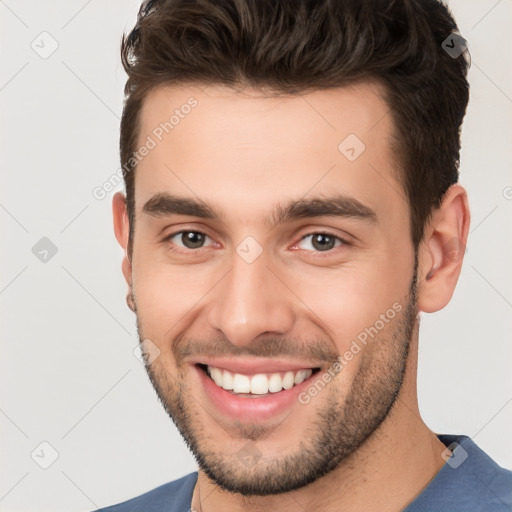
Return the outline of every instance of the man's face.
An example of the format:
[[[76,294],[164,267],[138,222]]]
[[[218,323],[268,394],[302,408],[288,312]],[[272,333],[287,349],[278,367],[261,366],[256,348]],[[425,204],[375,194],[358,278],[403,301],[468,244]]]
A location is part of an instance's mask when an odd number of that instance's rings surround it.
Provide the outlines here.
[[[244,494],[275,494],[289,491],[312,482],[344,461],[382,424],[400,390],[416,318],[414,252],[410,238],[409,211],[390,147],[392,120],[376,85],[362,85],[289,97],[265,98],[250,88],[239,94],[221,86],[157,88],[144,102],[138,148],[147,143],[149,135],[156,143],[138,165],[135,181],[135,224],[131,280],[140,339],[158,348],[160,354],[147,369],[159,397],[206,474],[225,489]],[[214,383],[201,366],[213,362],[221,369],[230,368],[236,382],[243,385],[257,373],[265,373],[277,387],[281,381],[271,375],[299,369],[321,369],[290,389],[238,396]],[[221,218],[209,218],[173,202],[166,195],[209,206]],[[321,202],[338,197],[343,197],[335,216]],[[175,113],[171,126],[161,127]],[[295,201],[288,215],[280,215]],[[243,363],[256,363],[255,370]],[[229,374],[223,384],[229,388]]]

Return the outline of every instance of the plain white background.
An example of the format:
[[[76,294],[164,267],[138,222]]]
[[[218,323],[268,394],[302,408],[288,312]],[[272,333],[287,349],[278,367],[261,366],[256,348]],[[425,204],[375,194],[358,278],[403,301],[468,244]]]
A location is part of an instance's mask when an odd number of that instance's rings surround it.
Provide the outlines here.
[[[196,464],[170,419],[160,406],[143,367],[133,353],[137,343],[134,317],[125,304],[126,290],[120,267],[122,253],[113,236],[110,199],[96,200],[91,193],[118,169],[118,136],[125,78],[119,57],[120,34],[134,25],[139,0],[23,2],[1,0],[1,148],[2,182],[0,201],[3,264],[0,285],[0,298],[3,315],[1,345],[1,436],[0,511],[84,511],[122,501],[195,470]],[[468,190],[472,212],[472,226],[462,273],[453,300],[443,311],[421,317],[419,387],[421,411],[427,424],[436,432],[467,434],[500,464],[512,469],[512,385],[510,377],[512,314],[512,245],[510,233],[512,214],[511,144],[512,86],[510,60],[512,0],[454,0],[449,3],[473,57],[470,71],[471,97],[462,135],[461,182]],[[42,237],[47,237],[58,251],[44,263],[32,251]],[[52,455],[58,458],[46,469],[39,467],[52,461]]]

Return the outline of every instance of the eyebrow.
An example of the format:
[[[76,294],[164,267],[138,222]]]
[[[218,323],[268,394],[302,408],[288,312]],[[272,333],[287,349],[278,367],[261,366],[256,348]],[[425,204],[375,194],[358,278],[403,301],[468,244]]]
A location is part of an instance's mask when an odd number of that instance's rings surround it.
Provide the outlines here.
[[[264,218],[265,223],[271,227],[298,219],[326,216],[352,218],[364,220],[374,223],[378,222],[375,211],[355,198],[338,194],[333,196],[295,200],[285,204],[276,206],[270,216]],[[206,202],[186,197],[182,197],[166,193],[158,193],[151,197],[144,205],[142,211],[150,216],[159,217],[174,215],[185,215],[224,222],[224,216],[214,207]]]

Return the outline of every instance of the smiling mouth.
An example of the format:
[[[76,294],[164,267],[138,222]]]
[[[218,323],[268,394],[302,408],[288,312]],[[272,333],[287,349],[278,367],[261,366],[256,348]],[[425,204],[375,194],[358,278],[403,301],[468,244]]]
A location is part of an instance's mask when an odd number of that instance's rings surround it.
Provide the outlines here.
[[[320,371],[320,368],[306,368],[293,371],[264,373],[246,374],[237,373],[205,364],[197,363],[196,366],[202,370],[217,386],[237,396],[251,398],[263,398],[292,388],[302,383]]]

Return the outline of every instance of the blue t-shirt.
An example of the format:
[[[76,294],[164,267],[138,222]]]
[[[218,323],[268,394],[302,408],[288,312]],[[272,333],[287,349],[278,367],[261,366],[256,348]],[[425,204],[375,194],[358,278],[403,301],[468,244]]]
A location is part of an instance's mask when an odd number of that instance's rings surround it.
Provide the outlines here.
[[[438,435],[439,439],[453,452],[441,469],[424,490],[405,508],[402,512],[512,512],[512,472],[499,466],[468,437],[463,435]],[[198,475],[197,471],[176,480],[160,486],[144,494],[119,504],[100,509],[94,512],[189,512],[191,508],[191,499]]]

